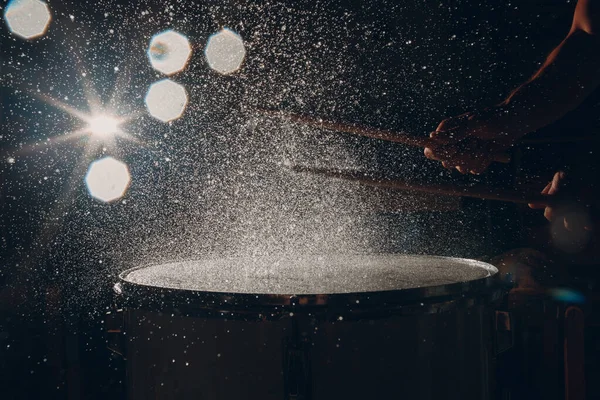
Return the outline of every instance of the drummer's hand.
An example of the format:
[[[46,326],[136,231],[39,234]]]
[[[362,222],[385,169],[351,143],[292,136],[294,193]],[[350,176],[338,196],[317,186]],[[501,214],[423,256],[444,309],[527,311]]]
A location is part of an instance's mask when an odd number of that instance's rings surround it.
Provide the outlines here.
[[[547,184],[542,191],[541,194],[548,196],[549,201],[544,203],[535,203],[529,204],[529,207],[535,209],[544,209],[544,216],[549,221],[561,221],[566,230],[572,232],[591,231],[593,227],[591,216],[591,209],[590,202],[585,193],[574,188],[572,183],[565,172],[560,171],[555,173],[552,181]]]
[[[514,131],[514,129],[509,129],[504,117],[504,112],[498,105],[479,112],[471,112],[447,119],[441,122],[435,131],[430,134],[432,141],[424,151],[425,156],[430,159],[440,161],[445,168],[450,169],[456,168],[460,172],[464,174],[468,173],[479,174],[484,171],[491,163],[495,155],[503,153],[513,145],[521,136],[506,131]]]

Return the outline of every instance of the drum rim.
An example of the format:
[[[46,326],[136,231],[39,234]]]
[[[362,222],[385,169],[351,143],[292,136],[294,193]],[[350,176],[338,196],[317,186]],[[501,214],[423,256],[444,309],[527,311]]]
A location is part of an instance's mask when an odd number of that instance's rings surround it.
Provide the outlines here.
[[[246,310],[258,308],[286,309],[340,306],[345,307],[351,306],[363,309],[372,307],[385,308],[431,304],[437,304],[454,300],[458,298],[473,297],[492,292],[499,288],[498,269],[491,264],[472,259],[426,255],[431,259],[440,261],[449,260],[459,260],[478,265],[488,271],[489,276],[464,282],[457,282],[443,285],[379,291],[320,294],[275,294],[253,293],[219,292],[169,288],[133,283],[125,279],[130,272],[158,264],[147,264],[122,271],[118,276],[118,281],[113,288],[115,293],[120,300],[129,305],[154,308],[167,307],[181,309],[192,308],[190,309],[204,308],[232,310]]]

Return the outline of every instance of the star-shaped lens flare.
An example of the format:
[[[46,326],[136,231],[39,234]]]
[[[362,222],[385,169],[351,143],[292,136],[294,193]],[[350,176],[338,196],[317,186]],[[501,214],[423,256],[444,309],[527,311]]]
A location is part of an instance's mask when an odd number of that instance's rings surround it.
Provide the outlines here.
[[[44,101],[64,111],[77,120],[74,124],[74,129],[59,136],[50,139],[54,143],[67,141],[87,136],[89,139],[89,143],[95,143],[110,147],[114,145],[117,138],[124,139],[138,144],[142,144],[137,138],[133,136],[125,130],[124,125],[131,120],[137,117],[140,114],[120,115],[114,110],[117,107],[104,105],[95,99],[87,97],[87,107],[89,111],[85,112],[48,96],[42,95]]]
[[[120,126],[123,121],[122,120],[111,115],[105,114],[99,114],[97,115],[92,115],[85,119],[87,126],[86,131],[95,136],[100,137],[106,137],[119,134],[121,131]]]

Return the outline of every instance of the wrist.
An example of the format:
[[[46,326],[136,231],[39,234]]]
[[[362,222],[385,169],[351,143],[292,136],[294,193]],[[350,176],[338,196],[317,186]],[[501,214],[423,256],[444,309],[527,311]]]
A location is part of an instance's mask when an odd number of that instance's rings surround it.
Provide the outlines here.
[[[474,113],[472,120],[475,127],[481,137],[491,139],[495,139],[503,141],[512,142],[516,141],[530,131],[523,129],[523,123],[520,119],[514,107],[508,102],[502,102],[502,103],[486,108]]]

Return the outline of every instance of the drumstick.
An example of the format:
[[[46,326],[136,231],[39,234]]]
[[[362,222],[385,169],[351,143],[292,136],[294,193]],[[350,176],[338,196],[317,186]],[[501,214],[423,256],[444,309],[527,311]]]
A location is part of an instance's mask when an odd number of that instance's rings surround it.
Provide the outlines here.
[[[385,178],[375,178],[362,171],[321,168],[294,165],[290,168],[296,172],[302,172],[350,181],[360,183],[367,186],[413,191],[451,196],[468,197],[524,204],[531,203],[548,203],[548,197],[540,194],[527,194],[514,190],[498,189],[486,186],[464,187],[447,184],[430,184]]]
[[[263,109],[258,110],[264,114],[284,117],[294,122],[310,126],[326,129],[337,132],[342,132],[355,134],[361,136],[399,143],[416,147],[428,147],[435,142],[429,138],[423,138],[403,132],[392,131],[356,124],[341,123],[299,114],[289,113],[283,113],[278,111]],[[510,163],[510,156],[506,154],[495,154],[492,158],[494,162],[506,163]]]

